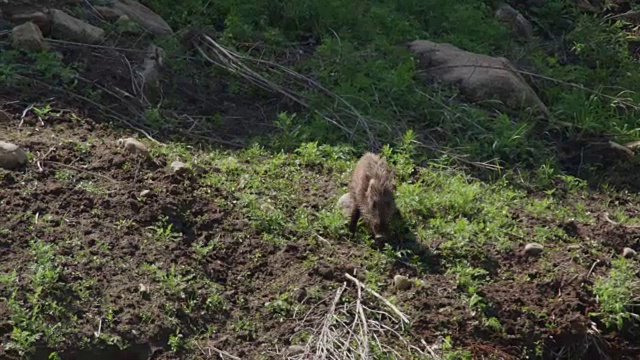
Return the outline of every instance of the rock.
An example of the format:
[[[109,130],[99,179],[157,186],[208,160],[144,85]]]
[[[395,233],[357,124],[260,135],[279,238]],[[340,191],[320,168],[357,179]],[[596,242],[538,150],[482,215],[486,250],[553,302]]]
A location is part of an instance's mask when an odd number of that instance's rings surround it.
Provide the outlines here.
[[[15,169],[25,165],[28,161],[28,157],[26,153],[18,146],[14,144],[4,141],[0,141],[0,168],[3,168],[9,170]]]
[[[407,44],[410,50],[417,54],[419,66],[425,77],[432,78],[444,83],[457,86],[463,95],[472,101],[500,100],[508,109],[517,110],[532,109],[550,118],[550,112],[533,90],[520,75],[505,57],[494,57],[465,51],[446,43],[437,43],[426,40],[416,40]]]
[[[628,258],[634,258],[636,255],[637,254],[635,250],[631,249],[632,248],[625,247],[623,250],[623,257]]]
[[[52,24],[52,19],[50,15],[42,12],[36,11],[38,12],[22,13],[18,13],[11,16],[10,21],[16,25],[25,23],[30,21],[37,25],[41,31],[43,35],[49,34],[51,30]]]
[[[0,110],[0,123],[9,122],[13,121],[11,115],[6,112],[2,110]]]
[[[19,48],[34,51],[40,51],[48,49],[49,45],[44,40],[44,38],[40,29],[37,25],[30,21],[29,21],[13,28],[12,33],[12,46],[17,49]]]
[[[130,153],[139,153],[145,156],[149,156],[149,152],[145,145],[139,141],[133,138],[127,138],[123,139],[120,139],[117,141],[118,145],[123,146],[124,150]]]
[[[117,0],[114,6],[115,9],[127,15],[131,19],[139,24],[144,29],[155,35],[172,35],[173,31],[166,21],[150,9],[139,3],[133,0]]]
[[[145,190],[144,190],[140,192],[139,197],[145,197],[151,193],[151,190],[147,190],[149,189]]]
[[[344,217],[350,217],[352,209],[354,205],[354,203],[353,198],[350,193],[344,193],[339,199],[336,206],[342,209],[342,213]]]
[[[262,203],[260,206],[260,210],[264,212],[271,212],[275,211],[275,209],[271,204],[267,203]]]
[[[542,245],[537,243],[527,243],[524,249],[524,253],[527,255],[538,255],[542,253],[543,249],[544,249]]]
[[[120,18],[120,17],[125,14],[120,10],[112,7],[102,6],[94,6],[94,8],[99,15],[106,20],[112,22],[114,22]]]
[[[171,163],[171,167],[174,173],[179,174],[183,174],[185,173],[189,170],[188,166],[184,163],[176,160],[177,161],[175,161]]]
[[[292,356],[304,354],[305,352],[305,347],[300,345],[290,345],[287,350],[288,356]]]
[[[123,34],[132,34],[130,35],[142,34],[143,30],[138,23],[131,20],[127,15],[123,14],[118,19],[115,23],[117,26],[117,31]]]
[[[139,285],[139,292],[144,293],[149,291],[147,290],[149,290],[147,286],[141,283]]]
[[[395,275],[394,278],[394,284],[397,290],[407,290],[412,287],[412,283],[408,278],[408,277],[401,275]]]
[[[501,21],[509,24],[518,37],[524,40],[531,40],[533,37],[533,28],[530,22],[520,13],[509,5],[507,4],[502,4],[496,11],[496,17]]]
[[[51,10],[53,23],[52,28],[52,36],[59,39],[90,44],[97,44],[103,41],[105,32],[103,29],[86,23],[60,10],[55,9]]]

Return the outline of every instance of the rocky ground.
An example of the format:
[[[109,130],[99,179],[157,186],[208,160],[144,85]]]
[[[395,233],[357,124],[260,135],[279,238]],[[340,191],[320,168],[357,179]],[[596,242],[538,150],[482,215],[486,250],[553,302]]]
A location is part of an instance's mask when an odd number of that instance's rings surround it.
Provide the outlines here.
[[[234,93],[225,79],[205,83],[175,75],[162,87],[154,84],[162,72],[188,74],[190,69],[164,68],[164,49],[149,45],[176,32],[154,12],[131,0],[119,0],[114,3],[11,1],[0,6],[6,31],[4,83],[0,93],[0,187],[0,356],[4,359],[202,359],[276,359],[345,358],[365,353],[365,358],[429,359],[636,359],[639,350],[636,303],[640,292],[636,251],[640,251],[635,174],[617,177],[625,191],[596,191],[583,180],[567,175],[549,174],[547,190],[505,181],[483,182],[451,167],[415,161],[408,156],[415,148],[401,146],[386,154],[399,176],[397,201],[404,220],[395,224],[394,242],[377,249],[363,227],[352,240],[338,204],[360,152],[344,146],[303,142],[290,151],[274,151],[248,143],[249,136],[273,132],[273,118],[286,122],[281,110],[300,110],[304,105],[275,91]],[[470,100],[487,94],[478,90],[499,82],[496,94],[527,94],[529,105],[548,115],[548,110],[525,80],[501,69],[470,82],[462,91]],[[461,59],[475,59],[492,66],[507,67],[506,62],[419,40],[408,47],[432,66],[451,66]],[[559,148],[564,167],[578,174],[586,162],[606,161],[630,152],[608,145],[595,152],[573,143]],[[469,76],[468,70],[435,72],[441,80],[455,82]],[[148,105],[162,99],[172,103],[172,113],[157,111]],[[284,65],[306,57],[302,46],[299,54],[281,59]],[[530,31],[516,15],[519,32],[527,39]],[[38,57],[15,49],[43,50]],[[187,45],[192,34],[174,35]],[[187,109],[202,116],[179,116]]]

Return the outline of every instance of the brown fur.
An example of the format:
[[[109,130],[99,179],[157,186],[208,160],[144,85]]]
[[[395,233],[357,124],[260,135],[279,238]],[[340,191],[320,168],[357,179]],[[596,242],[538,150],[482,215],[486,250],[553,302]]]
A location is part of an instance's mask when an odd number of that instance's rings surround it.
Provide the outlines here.
[[[349,191],[353,199],[354,204],[351,215],[350,232],[355,235],[359,218],[362,217],[363,221],[367,224],[377,240],[382,238],[388,235],[390,221],[396,210],[395,197],[394,199],[395,186],[394,173],[388,165],[385,159],[373,153],[367,152],[359,160],[352,174],[352,178],[349,187]]]

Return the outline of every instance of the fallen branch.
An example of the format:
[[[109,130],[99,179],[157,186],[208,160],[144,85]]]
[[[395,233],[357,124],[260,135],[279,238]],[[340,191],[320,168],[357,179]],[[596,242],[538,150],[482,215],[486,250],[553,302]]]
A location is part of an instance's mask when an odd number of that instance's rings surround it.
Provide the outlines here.
[[[380,295],[376,292],[370,289],[358,280],[347,273],[345,273],[345,277],[354,282],[355,284],[368,292],[373,295],[384,303],[390,308],[399,316],[401,320],[408,324],[410,322],[407,316],[399,310],[396,306],[391,303],[385,298]]]
[[[301,94],[310,88],[322,92],[334,101],[335,106],[343,105],[344,117],[355,120],[356,126],[362,126],[371,143],[377,142],[367,124],[374,120],[365,118],[357,109],[342,97],[329,90],[314,80],[301,74],[275,63],[239,54],[223,46],[204,33],[194,38],[194,46],[203,57],[211,63],[223,68],[232,73],[240,76],[248,81],[265,90],[279,93],[301,106],[313,112],[326,121],[346,132],[352,139],[355,135],[354,131],[348,129],[342,121],[342,117],[337,115],[335,111],[328,109],[321,111],[311,108],[308,100]],[[285,82],[290,83],[286,85],[277,84],[250,67],[247,63],[256,64],[276,75]],[[290,89],[296,87],[301,88],[300,92]],[[333,114],[333,116],[326,115],[325,111]]]
[[[627,225],[616,222],[610,219],[608,212],[604,212],[603,215],[604,220],[607,221],[607,222],[617,226],[623,226],[629,228],[640,228],[640,225]]]
[[[309,312],[304,316],[303,323],[317,319],[318,323],[311,329],[302,329],[310,335],[303,349],[297,349],[294,354],[284,354],[286,359],[293,360],[311,359],[334,360],[352,360],[368,359],[372,357],[372,353],[398,359],[414,354],[435,360],[441,359],[420,338],[411,332],[407,334],[400,331],[405,322],[409,322],[408,317],[380,295],[366,286],[350,275],[346,274],[347,279],[356,285],[357,297],[349,302],[341,302],[342,297],[347,288],[347,280],[338,288],[332,298],[319,301],[327,305],[326,312],[314,315]],[[371,294],[393,310],[389,312],[375,308],[370,304],[366,305],[366,293]],[[380,303],[374,300],[375,305]]]
[[[640,147],[640,141],[635,141],[625,144],[624,146],[629,149],[634,149],[638,147]]]
[[[629,147],[621,145],[612,141],[609,141],[609,144],[613,150],[614,149],[619,150],[624,152],[631,157],[635,156],[634,155],[634,153]]]

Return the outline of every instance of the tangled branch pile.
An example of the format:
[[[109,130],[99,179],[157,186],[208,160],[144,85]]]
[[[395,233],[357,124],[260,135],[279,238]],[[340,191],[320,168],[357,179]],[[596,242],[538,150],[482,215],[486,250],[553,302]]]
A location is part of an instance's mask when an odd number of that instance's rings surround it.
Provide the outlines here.
[[[384,356],[390,358],[403,359],[410,355],[417,355],[421,358],[439,360],[440,358],[434,351],[436,346],[429,347],[423,340],[416,341],[415,336],[408,330],[409,318],[386,299],[350,275],[345,273],[346,278],[356,285],[357,291],[357,297],[351,301],[344,293],[347,288],[347,281],[336,291],[328,311],[324,314],[307,314],[303,322],[310,319],[317,324],[310,330],[305,327],[301,330],[309,330],[311,334],[303,350],[295,354],[289,354],[286,358],[291,360],[304,359],[368,359]],[[421,349],[412,345],[419,342],[425,348]],[[380,301],[388,310],[380,309]]]

